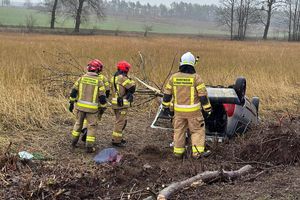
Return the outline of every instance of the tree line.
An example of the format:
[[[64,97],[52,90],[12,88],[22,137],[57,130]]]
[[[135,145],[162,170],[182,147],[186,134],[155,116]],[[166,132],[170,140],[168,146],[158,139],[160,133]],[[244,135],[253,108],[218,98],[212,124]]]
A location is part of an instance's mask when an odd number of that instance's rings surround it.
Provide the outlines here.
[[[107,12],[111,15],[116,15],[144,17],[155,17],[174,18],[189,19],[207,21],[212,21],[215,17],[215,12],[218,6],[212,5],[202,5],[182,2],[182,1],[178,3],[176,2],[171,3],[169,7],[163,4],[158,5],[142,4],[139,1],[135,2],[126,2],[123,0],[114,0],[110,1],[105,1],[104,4]]]
[[[275,19],[282,24],[289,24],[283,28],[287,29],[289,41],[300,41],[300,0],[223,0],[219,2],[221,4],[217,11],[216,15],[220,24],[225,26],[230,32],[231,40],[243,40],[246,38],[248,29],[252,25],[262,25],[263,29],[263,33],[262,38],[266,40],[268,36],[272,20],[275,15],[280,19]]]
[[[112,1],[104,0],[105,1],[99,0],[44,0],[44,2],[40,9],[49,12],[51,16],[51,20],[50,27],[53,29],[55,25],[56,17],[58,15],[62,15],[73,18],[75,22],[74,32],[79,32],[81,22],[86,22],[91,14],[96,14],[98,19],[102,19],[106,15],[114,16],[139,17],[147,18],[152,17],[174,18],[187,19],[197,20],[204,21],[213,21],[215,18],[214,14],[217,8],[215,5],[203,5],[180,2],[178,3],[174,2],[168,7],[163,4],[158,5],[142,4],[139,1],[135,2],[127,2],[123,0],[110,0]]]
[[[244,40],[247,36],[250,29],[254,27],[262,27],[263,31],[262,38],[267,40],[272,22],[276,21],[280,23],[288,36],[288,41],[300,41],[300,0],[220,0],[219,6],[213,5],[203,5],[181,2],[174,2],[168,6],[162,4],[158,5],[142,4],[139,1],[133,2],[122,0],[44,0],[42,5],[39,6],[39,9],[49,13],[51,17],[50,27],[53,29],[58,15],[73,18],[75,23],[74,32],[79,32],[81,23],[89,21],[89,16],[93,15],[100,19],[104,18],[107,15],[146,18],[155,18],[188,19],[202,21],[214,21],[228,29],[231,40]],[[8,0],[2,0],[2,5],[6,5],[11,2]],[[26,5],[30,6],[30,0],[26,0]]]

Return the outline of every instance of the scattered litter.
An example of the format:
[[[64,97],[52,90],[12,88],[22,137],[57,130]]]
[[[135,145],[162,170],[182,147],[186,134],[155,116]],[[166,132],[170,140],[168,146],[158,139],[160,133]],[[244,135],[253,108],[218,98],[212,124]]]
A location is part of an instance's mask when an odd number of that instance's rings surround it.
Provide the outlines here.
[[[35,160],[45,160],[46,158],[41,154],[37,152],[33,152],[35,153],[32,153],[34,161]]]
[[[34,156],[28,152],[24,151],[22,151],[18,153],[19,157],[24,160],[31,160]]]
[[[143,167],[145,169],[151,169],[153,167],[147,163],[148,164],[144,164]]]
[[[100,152],[94,157],[94,161],[98,164],[105,163],[119,163],[122,157],[115,148],[109,148],[105,149]]]

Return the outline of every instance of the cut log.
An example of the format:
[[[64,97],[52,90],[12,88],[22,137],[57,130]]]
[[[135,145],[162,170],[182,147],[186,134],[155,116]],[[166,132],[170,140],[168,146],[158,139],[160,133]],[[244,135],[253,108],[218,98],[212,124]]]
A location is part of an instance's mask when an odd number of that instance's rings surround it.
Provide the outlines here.
[[[199,174],[186,180],[178,182],[173,183],[159,192],[157,199],[158,200],[167,200],[173,194],[177,191],[181,190],[183,188],[193,186],[195,182],[202,182],[206,183],[210,181],[219,177],[221,178],[225,178],[231,180],[233,180],[245,175],[250,172],[253,168],[251,165],[247,165],[235,171],[227,171],[223,170],[219,171],[207,171]],[[151,196],[148,197],[143,200],[153,200],[155,199]]]

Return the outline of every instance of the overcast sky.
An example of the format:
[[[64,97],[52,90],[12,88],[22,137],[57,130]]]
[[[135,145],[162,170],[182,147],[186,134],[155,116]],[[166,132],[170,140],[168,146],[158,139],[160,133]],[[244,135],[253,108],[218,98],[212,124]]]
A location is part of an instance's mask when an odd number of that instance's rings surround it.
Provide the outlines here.
[[[168,5],[173,2],[179,2],[182,0],[139,0],[142,4],[145,4],[149,2],[151,4],[156,4],[158,5],[162,3],[166,5]],[[189,3],[206,4],[216,4],[220,1],[218,0],[183,0],[181,1]],[[10,1],[17,2],[25,2],[25,0],[12,0]],[[39,2],[42,0],[31,0],[31,2]],[[130,1],[135,2],[138,0],[136,0],[131,0]],[[127,1],[129,1],[130,0],[126,0]]]

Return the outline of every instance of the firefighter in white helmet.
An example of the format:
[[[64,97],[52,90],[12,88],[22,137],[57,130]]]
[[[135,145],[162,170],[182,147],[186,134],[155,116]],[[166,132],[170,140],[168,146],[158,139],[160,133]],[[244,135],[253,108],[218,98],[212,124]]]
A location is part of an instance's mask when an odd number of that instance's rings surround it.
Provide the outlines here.
[[[201,108],[205,113],[210,114],[211,110],[211,105],[207,96],[207,91],[205,85],[200,76],[196,73],[195,68],[196,60],[192,53],[188,52],[181,57],[179,71],[171,76],[164,88],[163,109],[164,114],[169,115],[170,111],[171,100],[173,100],[174,112],[173,127],[174,125],[174,155],[181,158],[185,152],[185,145],[186,139],[185,134],[188,128],[190,130],[192,146],[192,156],[196,158],[200,157],[205,151],[205,126],[204,119],[201,113]]]

